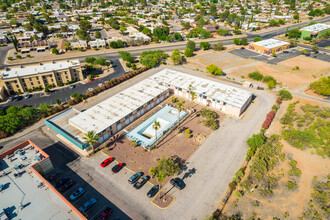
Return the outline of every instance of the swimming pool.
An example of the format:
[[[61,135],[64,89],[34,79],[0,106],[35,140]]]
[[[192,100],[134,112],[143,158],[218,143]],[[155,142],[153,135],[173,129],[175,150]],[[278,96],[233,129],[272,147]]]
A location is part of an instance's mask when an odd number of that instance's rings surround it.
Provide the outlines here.
[[[178,116],[179,112],[176,108],[169,106],[165,106],[150,117],[144,121],[124,136],[131,140],[135,140],[139,145],[145,147],[149,147],[153,145],[156,140],[155,128],[153,128],[154,120],[160,123],[160,127],[157,131],[157,139],[158,139],[176,124],[178,120]],[[187,112],[181,110],[180,115],[180,121],[187,115]]]

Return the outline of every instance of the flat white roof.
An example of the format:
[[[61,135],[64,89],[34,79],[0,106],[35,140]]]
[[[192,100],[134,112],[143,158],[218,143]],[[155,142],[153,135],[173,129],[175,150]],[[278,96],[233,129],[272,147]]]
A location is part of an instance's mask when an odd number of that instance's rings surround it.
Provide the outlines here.
[[[290,44],[287,42],[275,39],[266,39],[268,40],[263,40],[258,42],[250,43],[252,44],[267,48],[269,49],[285,45],[286,45]]]
[[[69,119],[69,123],[74,126],[85,132],[93,130],[97,133],[99,133],[127,116],[132,112],[166,91],[169,88],[160,84],[164,83],[188,90],[189,85],[192,85],[192,91],[199,95],[203,94],[213,99],[224,102],[229,105],[239,108],[241,108],[251,96],[252,92],[225,84],[187,74],[169,69],[165,69],[113,96],[85,111]]]
[[[99,133],[117,122],[137,109],[164,92],[169,89],[164,86],[157,84],[150,77],[131,87],[111,97],[87,110],[75,116],[69,120],[70,123],[76,126],[81,130],[87,132],[93,130]]]
[[[39,63],[38,65],[24,66],[21,68],[10,68],[7,70],[0,71],[0,78],[2,75],[4,79],[13,77],[24,76],[32,75],[38,73],[44,73],[54,71],[56,71],[69,68],[69,67],[80,66],[80,61],[78,60],[69,60],[71,61],[66,61],[50,63],[46,63],[41,65]]]
[[[319,23],[320,24],[316,24],[304,27],[299,30],[301,30],[315,32],[317,32],[328,29],[330,28],[330,25]]]
[[[163,82],[170,85],[183,89],[188,90],[190,84],[192,91],[199,95],[203,94],[210,98],[220,101],[224,102],[229,105],[239,108],[243,107],[243,106],[250,97],[252,93],[246,90],[218,82],[194,76],[180,72],[168,69],[165,69],[150,77],[157,82]]]

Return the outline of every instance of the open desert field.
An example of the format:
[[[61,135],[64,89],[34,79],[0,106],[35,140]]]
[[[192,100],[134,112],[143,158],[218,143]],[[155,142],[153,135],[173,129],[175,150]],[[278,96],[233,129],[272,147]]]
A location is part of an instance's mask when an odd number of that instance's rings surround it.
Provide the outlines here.
[[[275,65],[252,59],[245,59],[229,53],[223,52],[201,51],[194,56],[188,59],[187,65],[196,68],[205,70],[206,66],[213,64],[218,66],[230,77],[243,77],[248,78],[248,74],[254,71],[258,71],[265,76],[272,76],[279,82],[281,82],[283,87],[294,90],[304,90],[308,88],[309,83],[315,81],[320,77],[329,74],[330,70],[330,66],[329,62],[319,60],[304,56],[300,56],[283,61]],[[299,69],[294,69],[297,65]]]

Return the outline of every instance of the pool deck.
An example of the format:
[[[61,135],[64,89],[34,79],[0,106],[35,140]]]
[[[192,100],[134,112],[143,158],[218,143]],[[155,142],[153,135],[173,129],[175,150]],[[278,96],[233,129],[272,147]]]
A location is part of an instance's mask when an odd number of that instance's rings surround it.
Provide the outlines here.
[[[165,132],[173,127],[178,120],[178,111],[176,108],[169,106],[164,106],[163,108],[159,110],[155,113],[142,122],[137,126],[130,131],[125,137],[131,140],[135,140],[138,144],[145,147],[149,147],[153,145],[153,144],[156,140],[156,138],[152,133],[156,132],[155,131],[152,126],[153,122],[157,120],[159,121],[161,126],[157,132],[157,138],[160,138]],[[184,111],[180,111],[180,120],[182,120],[188,113]],[[146,137],[150,135],[150,138]]]

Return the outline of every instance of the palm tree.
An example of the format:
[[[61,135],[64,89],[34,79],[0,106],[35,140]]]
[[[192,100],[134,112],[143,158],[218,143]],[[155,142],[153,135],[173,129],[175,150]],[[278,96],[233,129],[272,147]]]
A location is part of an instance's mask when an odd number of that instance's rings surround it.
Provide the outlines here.
[[[178,127],[180,124],[180,113],[184,108],[184,101],[180,102],[178,102],[176,108],[177,106],[178,114]]]
[[[82,137],[85,141],[84,144],[89,144],[91,146],[92,150],[93,154],[94,152],[94,143],[100,142],[97,140],[101,137],[98,135],[97,135],[95,131],[89,131],[84,135],[86,136]]]
[[[156,140],[157,142],[157,131],[161,126],[159,121],[158,123],[155,119],[153,126],[154,130],[155,130],[155,134]]]

